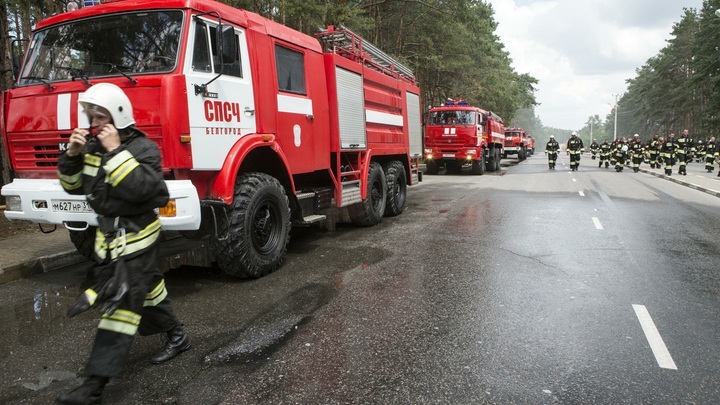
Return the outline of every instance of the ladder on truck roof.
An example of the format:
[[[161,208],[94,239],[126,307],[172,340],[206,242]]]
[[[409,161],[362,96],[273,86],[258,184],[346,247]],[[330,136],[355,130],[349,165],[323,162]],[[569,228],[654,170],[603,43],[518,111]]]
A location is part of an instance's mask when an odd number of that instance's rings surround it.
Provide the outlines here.
[[[325,46],[325,51],[340,54],[346,57],[360,61],[364,61],[371,67],[384,73],[394,77],[402,77],[412,82],[416,82],[413,72],[408,68],[373,45],[344,26],[340,24],[340,30],[330,25],[327,30],[321,28],[321,32],[315,34],[318,38]]]

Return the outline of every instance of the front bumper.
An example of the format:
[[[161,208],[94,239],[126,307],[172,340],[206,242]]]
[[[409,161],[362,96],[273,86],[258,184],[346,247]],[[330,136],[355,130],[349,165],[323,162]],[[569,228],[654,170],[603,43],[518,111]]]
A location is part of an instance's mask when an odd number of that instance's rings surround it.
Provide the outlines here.
[[[13,196],[20,197],[20,210],[5,210],[5,216],[11,220],[24,220],[37,223],[64,225],[70,222],[83,222],[94,226],[98,225],[95,212],[71,212],[59,210],[58,202],[63,201],[65,206],[84,203],[86,199],[84,195],[71,195],[64,191],[58,180],[42,179],[16,179],[11,183],[2,187],[1,194],[7,198]],[[201,208],[196,188],[190,180],[166,180],[171,200],[175,200],[177,209],[174,217],[159,216],[164,230],[199,230],[201,219]]]

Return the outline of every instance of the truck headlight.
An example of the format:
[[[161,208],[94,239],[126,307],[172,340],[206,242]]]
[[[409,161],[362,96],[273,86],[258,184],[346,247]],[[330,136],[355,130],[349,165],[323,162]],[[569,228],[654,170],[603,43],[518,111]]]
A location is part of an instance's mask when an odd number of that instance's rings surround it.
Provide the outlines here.
[[[17,211],[22,212],[22,204],[21,197],[19,196],[6,196],[6,199],[7,211]]]
[[[434,151],[431,149],[425,149],[424,152],[427,153],[431,153]]]
[[[427,159],[431,160],[433,157],[434,156],[430,153],[428,153],[426,157]]]
[[[476,151],[474,150],[469,150],[465,152],[469,155],[475,155],[476,153]]]

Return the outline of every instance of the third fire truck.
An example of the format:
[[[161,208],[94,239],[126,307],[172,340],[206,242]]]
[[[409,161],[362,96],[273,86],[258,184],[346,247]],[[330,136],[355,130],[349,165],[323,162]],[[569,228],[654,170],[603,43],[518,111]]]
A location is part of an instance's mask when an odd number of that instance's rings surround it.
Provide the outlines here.
[[[428,174],[437,174],[442,166],[446,167],[448,172],[460,172],[463,165],[470,165],[472,174],[481,175],[486,171],[498,171],[503,148],[504,135],[503,120],[497,115],[489,111],[474,107],[464,101],[448,101],[442,106],[432,108],[428,111],[425,132],[425,146],[424,155]]]
[[[89,127],[87,117],[78,105],[78,96],[93,85],[104,82],[119,85],[132,101],[137,127],[161,147],[163,172],[172,200],[160,212],[163,229],[209,233],[212,252],[222,270],[238,277],[260,277],[280,267],[287,248],[291,224],[307,224],[330,220],[331,209],[346,211],[351,221],[361,226],[374,226],[385,216],[401,215],[406,206],[406,187],[419,182],[416,159],[422,155],[420,91],[411,70],[347,29],[330,27],[313,38],[253,13],[208,0],[109,0],[98,5],[56,15],[37,23],[14,87],[1,95],[0,126],[12,168],[18,178],[3,188],[8,218],[68,226],[77,249],[86,250],[94,238],[96,217],[83,197],[65,194],[56,175],[58,156],[65,148],[74,127]]]
[[[503,159],[510,155],[516,155],[519,161],[525,160],[528,156],[532,154],[534,147],[534,140],[532,141],[533,145],[530,147],[531,137],[523,128],[512,127],[510,128],[505,128],[505,138]]]

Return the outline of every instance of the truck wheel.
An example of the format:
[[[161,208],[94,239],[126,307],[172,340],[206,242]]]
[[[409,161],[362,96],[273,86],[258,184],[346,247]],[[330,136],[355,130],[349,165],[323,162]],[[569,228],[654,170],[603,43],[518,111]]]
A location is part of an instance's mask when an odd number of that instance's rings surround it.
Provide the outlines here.
[[[352,221],[355,225],[368,227],[373,226],[381,222],[385,209],[387,189],[387,185],[384,173],[380,164],[376,162],[372,162],[369,167],[366,185],[367,198],[360,203],[354,204],[349,207],[349,214]]]
[[[472,163],[471,173],[475,175],[483,175],[485,171],[486,168],[485,155],[484,151],[481,151],[480,156],[478,160],[473,160]]]
[[[290,222],[289,202],[284,189],[277,179],[263,173],[248,173],[237,177],[233,201],[227,212],[227,219],[221,212],[218,216],[218,235],[213,235],[210,240],[212,250],[219,267],[227,274],[241,278],[259,278],[276,270],[283,262],[289,240]]]
[[[495,148],[490,149],[490,155],[487,160],[486,158],[485,165],[485,171],[489,172],[493,172],[495,169],[496,163],[500,158]]]
[[[435,175],[438,174],[439,170],[439,166],[437,162],[433,160],[427,160],[426,162],[426,166],[427,174],[431,175]]]
[[[384,215],[390,217],[400,215],[406,206],[407,181],[407,177],[405,169],[403,165],[400,161],[390,161],[384,168],[384,172],[387,184],[387,194]]]
[[[495,151],[496,157],[494,161],[494,170],[495,172],[500,171],[500,150],[496,148]]]
[[[89,226],[85,231],[75,231],[69,230],[70,239],[78,252],[84,257],[88,259],[92,259],[94,251],[94,245],[97,227],[93,226]],[[72,222],[67,224],[76,227],[80,227],[83,225],[77,224],[73,224]]]

